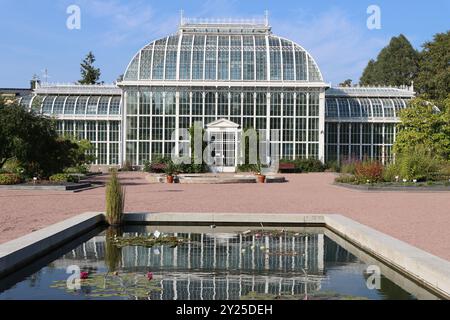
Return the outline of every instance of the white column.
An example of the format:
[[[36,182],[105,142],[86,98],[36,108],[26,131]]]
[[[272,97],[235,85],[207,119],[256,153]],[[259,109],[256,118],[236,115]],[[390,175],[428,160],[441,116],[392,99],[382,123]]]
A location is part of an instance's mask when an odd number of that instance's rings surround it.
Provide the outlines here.
[[[108,165],[112,164],[110,162],[110,151],[111,153],[110,146],[110,120],[109,120],[105,122],[107,123],[107,125],[106,132],[107,130],[107,135],[106,140],[107,146],[106,155],[107,153],[106,165],[110,166]]]
[[[383,166],[386,162],[386,153],[385,136],[385,124],[383,124],[382,127],[382,159],[381,159]]]
[[[293,147],[293,158],[294,160],[297,159],[297,144],[298,142],[296,138],[297,124],[297,92],[294,92],[293,95],[293,142],[294,140]],[[295,51],[294,53],[294,68],[295,66]],[[296,70],[294,70],[294,77],[296,77]]]
[[[178,90],[175,94],[176,106],[175,117],[175,132],[176,136],[175,145],[175,155],[178,156],[179,156],[179,149],[180,151],[179,145],[180,141],[179,140],[180,136],[179,125],[179,119],[180,115],[179,111],[180,93]]]
[[[120,166],[124,164],[126,157],[126,150],[127,138],[126,134],[127,130],[127,106],[128,92],[125,91],[123,94],[122,107],[122,124],[121,128],[122,132],[122,141],[121,152],[120,156],[119,163]]]
[[[280,95],[280,112],[281,116],[280,121],[280,158],[281,160],[284,156],[283,144],[284,142],[284,92],[281,92]],[[283,67],[280,68],[283,69]],[[282,63],[281,66],[283,65]]]
[[[307,93],[306,94],[306,117],[306,142],[307,140],[306,147],[306,151],[305,149],[306,154],[306,158],[309,159],[309,152],[310,140],[309,129],[310,129],[309,125],[311,117],[310,114],[311,114],[310,109],[310,92],[309,92]]]
[[[359,126],[360,134],[360,142],[359,159],[362,160],[363,160],[363,155],[364,157],[363,152],[363,125],[361,122]]]
[[[319,97],[319,160],[325,163],[325,90],[323,89],[322,88]]]
[[[270,113],[271,97],[271,93],[267,91],[266,102],[266,135],[268,142],[267,150],[268,154],[272,155],[271,148],[272,146],[270,142],[272,140],[272,136],[270,128],[271,117]],[[271,159],[272,162],[275,159]]]
[[[162,92],[163,97],[163,101],[162,124],[162,131],[163,135],[162,144],[162,153],[165,157],[166,154],[165,145],[167,143],[164,143],[168,140],[166,136],[165,129],[166,111],[166,92]]]
[[[339,165],[341,164],[340,149],[340,129],[341,123],[338,122],[337,125],[337,161]]]

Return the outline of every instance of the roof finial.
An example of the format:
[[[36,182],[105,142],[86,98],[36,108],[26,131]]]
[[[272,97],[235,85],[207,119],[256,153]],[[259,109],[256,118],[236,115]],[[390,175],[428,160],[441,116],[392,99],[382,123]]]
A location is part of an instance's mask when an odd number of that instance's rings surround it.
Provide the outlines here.
[[[49,73],[47,68],[46,67],[43,71],[42,69],[42,75],[44,79],[44,83],[48,83],[48,79],[50,78]]]
[[[265,26],[269,26],[269,11],[267,10],[265,10],[265,16],[264,14],[265,18]]]
[[[183,26],[184,24],[184,11],[182,8],[180,11],[180,26]]]

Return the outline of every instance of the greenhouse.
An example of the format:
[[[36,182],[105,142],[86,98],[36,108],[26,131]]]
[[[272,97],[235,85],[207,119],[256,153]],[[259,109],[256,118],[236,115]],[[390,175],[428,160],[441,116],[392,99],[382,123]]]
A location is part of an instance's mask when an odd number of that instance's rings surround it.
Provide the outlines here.
[[[386,162],[390,161],[400,111],[414,95],[413,88],[367,88],[363,87],[333,88],[324,80],[321,72],[313,57],[298,44],[273,34],[267,20],[259,21],[198,21],[191,19],[182,19],[177,33],[152,42],[141,49],[131,60],[124,74],[123,80],[115,85],[39,85],[29,97],[22,98],[22,104],[33,110],[56,118],[59,133],[90,140],[96,147],[96,166],[122,165],[126,160],[135,166],[140,166],[156,157],[189,154],[190,137],[182,133],[197,123],[201,123],[214,150],[214,163],[210,170],[233,173],[242,160],[240,145],[242,134],[248,127],[261,131],[260,138],[266,140],[268,161],[283,159],[312,158],[325,162],[340,161],[351,158],[371,158]]]

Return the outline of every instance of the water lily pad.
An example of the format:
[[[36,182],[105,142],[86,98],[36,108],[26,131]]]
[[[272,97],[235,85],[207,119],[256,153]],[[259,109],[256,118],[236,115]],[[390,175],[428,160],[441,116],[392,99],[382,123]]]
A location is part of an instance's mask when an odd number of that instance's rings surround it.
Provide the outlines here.
[[[50,287],[57,289],[64,290],[69,294],[78,295],[82,295],[93,298],[125,298],[127,297],[131,299],[147,299],[153,293],[161,292],[162,290],[158,281],[149,281],[145,274],[135,273],[119,273],[118,275],[108,274],[95,274],[86,279],[81,280],[81,290],[72,290],[67,288],[66,280],[55,281]]]

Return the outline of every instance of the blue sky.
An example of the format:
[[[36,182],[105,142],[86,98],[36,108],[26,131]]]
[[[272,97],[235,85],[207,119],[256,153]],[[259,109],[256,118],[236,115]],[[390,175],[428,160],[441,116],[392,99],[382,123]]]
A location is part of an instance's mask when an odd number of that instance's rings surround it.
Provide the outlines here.
[[[231,17],[246,18],[263,15],[266,9],[270,11],[270,23],[275,34],[294,40],[310,52],[319,64],[326,81],[335,84],[349,78],[358,80],[369,59],[376,57],[380,49],[387,45],[391,37],[404,33],[417,49],[436,33],[450,30],[450,0],[417,1],[397,0],[316,0],[312,1],[298,0],[279,0],[275,1],[259,0],[158,1],[130,0],[2,0],[0,26],[1,33],[0,48],[0,87],[27,87],[33,74],[42,75],[44,69],[48,68],[49,82],[73,82],[79,80],[79,63],[88,51],[92,50],[97,58],[96,65],[102,69],[102,81],[110,83],[125,71],[129,61],[140,48],[158,38],[176,32],[179,19],[179,13],[182,8],[188,17],[212,18],[227,18]],[[77,4],[81,9],[81,30],[70,30],[66,28],[67,6]],[[369,30],[366,25],[368,5],[378,5],[381,9],[382,30]]]

